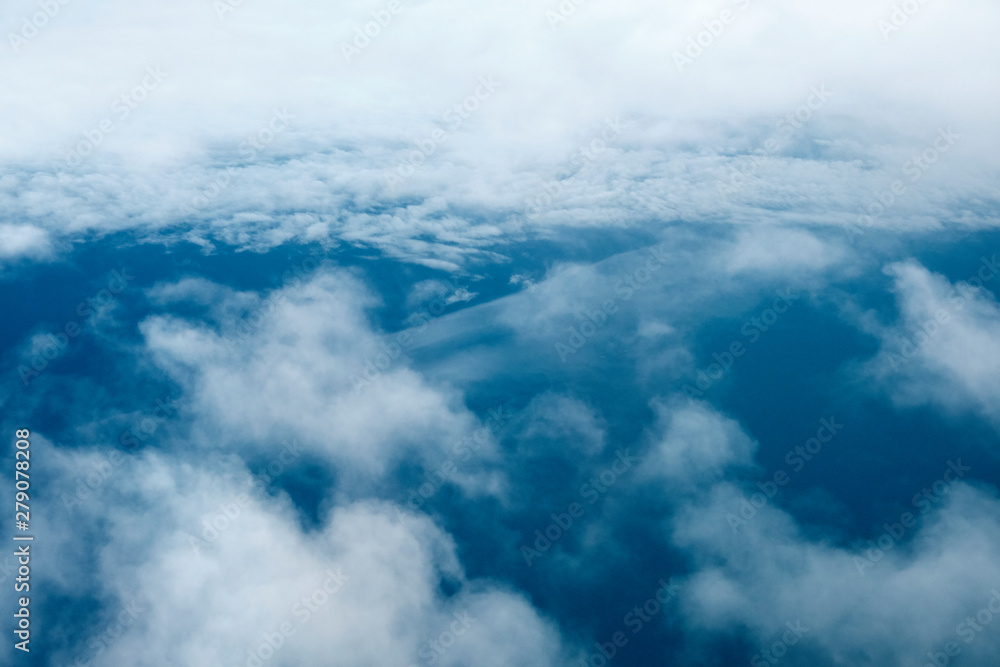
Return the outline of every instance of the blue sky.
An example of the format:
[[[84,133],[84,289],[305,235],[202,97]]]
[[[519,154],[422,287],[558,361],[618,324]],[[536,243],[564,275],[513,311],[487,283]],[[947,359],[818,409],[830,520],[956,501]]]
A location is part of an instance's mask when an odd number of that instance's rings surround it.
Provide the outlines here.
[[[0,168],[0,421],[12,440],[2,459],[14,470],[14,430],[32,430],[32,652],[1,644],[2,664],[251,666],[678,665],[987,665],[1000,648],[1000,498],[999,264],[993,4],[720,2],[461,5],[449,2],[60,4],[15,1],[7,12]],[[16,610],[12,570],[0,555],[0,609]],[[14,495],[13,476],[3,475],[0,493]]]

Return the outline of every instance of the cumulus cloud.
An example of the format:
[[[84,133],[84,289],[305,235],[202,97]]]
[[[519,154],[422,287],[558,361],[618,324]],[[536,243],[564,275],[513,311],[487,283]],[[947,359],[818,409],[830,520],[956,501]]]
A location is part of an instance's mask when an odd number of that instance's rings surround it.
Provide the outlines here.
[[[867,373],[881,381],[896,402],[902,406],[935,405],[951,412],[975,411],[996,425],[1000,424],[1000,309],[994,297],[983,285],[994,279],[998,270],[995,256],[982,258],[967,279],[954,283],[914,261],[891,264],[885,270],[892,280],[899,311],[898,321],[891,326],[881,326],[869,318],[863,320],[864,325],[881,339],[881,351],[866,366]]]
[[[121,454],[88,498],[65,506],[54,498],[45,500],[41,538],[81,557],[48,570],[48,595],[89,596],[102,602],[101,610],[89,617],[76,641],[53,650],[54,665],[81,659],[96,665],[192,665],[320,664],[332,655],[345,664],[464,664],[557,666],[566,664],[567,651],[554,624],[541,616],[523,597],[487,580],[466,578],[449,535],[425,517],[404,512],[386,502],[356,502],[335,507],[317,529],[305,533],[287,496],[255,495],[245,469],[213,458],[199,465],[152,453]],[[56,449],[39,438],[35,443],[38,452],[45,451],[54,477],[69,485],[75,475],[107,462],[109,452]],[[93,540],[77,540],[83,534],[94,535]],[[442,594],[445,581],[453,592]]]
[[[728,462],[748,464],[756,445],[737,423],[706,406],[697,404],[660,411],[668,426],[661,445],[650,452],[644,468],[673,481],[682,476],[686,482],[669,523],[671,542],[689,558],[689,574],[685,577],[680,598],[680,622],[689,641],[683,650],[688,659],[705,656],[708,645],[722,637],[746,636],[756,650],[752,664],[830,665],[841,664],[922,664],[952,641],[968,659],[983,661],[1000,647],[994,632],[981,632],[985,617],[1000,613],[1000,565],[1000,522],[995,517],[1000,504],[996,489],[968,482],[969,466],[950,460],[944,478],[934,484],[935,503],[920,501],[880,520],[867,533],[852,540],[825,535],[813,525],[807,530],[781,505],[782,497],[765,494],[759,487],[744,486],[720,474]],[[991,603],[995,611],[975,617]]]
[[[666,480],[671,487],[689,491],[721,477],[732,469],[751,467],[757,444],[744,433],[738,422],[719,413],[707,403],[676,396],[654,401],[653,405],[658,421],[649,434],[652,443],[646,454],[646,461],[641,473],[649,478]]]
[[[948,642],[956,642],[966,660],[983,662],[1000,648],[995,633],[977,631],[976,615],[990,604],[1000,578],[1000,525],[995,516],[1000,505],[996,493],[957,482],[952,486],[945,506],[923,514],[912,507],[907,527],[901,523],[902,512],[872,533],[872,541],[840,546],[805,536],[793,518],[777,506],[766,506],[741,524],[727,518],[739,512],[745,493],[729,483],[717,485],[702,501],[684,509],[674,525],[673,541],[688,553],[697,566],[685,585],[684,620],[694,632],[727,633],[745,626],[758,649],[793,665],[874,664],[896,665],[929,663],[927,653],[941,653]],[[807,628],[798,636],[788,634],[788,624]],[[758,652],[758,664],[768,664],[769,658]],[[784,647],[770,648],[790,639]]]
[[[52,250],[51,234],[46,230],[30,224],[0,224],[0,259],[8,261],[23,257],[36,259],[48,255]]]
[[[377,301],[362,282],[345,271],[320,269],[314,274],[261,296],[244,294],[234,297],[230,290],[218,289],[215,293],[221,300],[215,311],[228,317],[211,322],[193,321],[169,315],[154,315],[141,324],[149,355],[184,389],[184,415],[192,419],[199,446],[259,455],[271,451],[276,444],[293,438],[314,455],[353,472],[344,483],[361,485],[379,478],[410,454],[427,463],[437,463],[479,426],[477,420],[464,406],[460,395],[445,385],[430,385],[408,363],[398,337],[382,337],[369,324],[368,311]],[[155,298],[186,295],[204,299],[214,293],[204,282],[187,282],[154,290]]]

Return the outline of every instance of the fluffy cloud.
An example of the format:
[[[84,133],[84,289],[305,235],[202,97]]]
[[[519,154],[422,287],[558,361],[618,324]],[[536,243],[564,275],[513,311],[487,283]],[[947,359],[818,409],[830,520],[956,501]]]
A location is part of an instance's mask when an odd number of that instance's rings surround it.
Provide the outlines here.
[[[909,3],[912,15],[860,0],[774,5],[758,2],[509,2],[474,6],[449,0],[302,2],[72,3],[8,2],[0,83],[7,92],[0,127],[0,263],[16,266],[115,234],[136,241],[261,250],[293,245],[370,247],[361,254],[486,279],[458,290],[420,269],[386,285],[414,312],[433,299],[462,306],[428,324],[406,319],[408,339],[378,331],[379,297],[352,272],[324,267],[263,294],[173,274],[147,293],[137,342],[123,299],[121,326],[92,343],[117,361],[100,370],[115,379],[81,377],[101,361],[80,353],[46,378],[59,391],[28,397],[3,389],[4,412],[67,422],[65,442],[36,442],[45,489],[77,488],[81,474],[99,481],[83,504],[39,500],[39,602],[54,665],[89,656],[97,664],[245,665],[286,622],[296,630],[264,664],[425,664],[429,650],[442,665],[563,665],[568,652],[560,634],[523,596],[464,572],[458,554],[470,553],[469,568],[524,582],[499,549],[545,524],[609,464],[615,449],[643,449],[641,465],[604,497],[525,584],[541,605],[564,612],[575,636],[604,613],[582,589],[618,566],[672,567],[678,552],[691,571],[681,600],[683,643],[708,650],[685,663],[718,663],[720,637],[770,648],[799,619],[808,628],[785,664],[902,664],[963,638],[956,627],[986,605],[1000,573],[1000,504],[991,490],[960,483],[880,558],[858,567],[869,545],[798,524],[777,498],[734,533],[730,519],[747,491],[734,479],[753,467],[757,441],[711,404],[670,395],[708,362],[710,329],[747,312],[777,287],[811,293],[884,261],[878,254],[908,244],[907,233],[996,226],[996,2]],[[903,262],[890,267],[901,316],[893,326],[858,317],[883,348],[865,371],[901,405],[975,411],[998,425],[1000,309],[988,293]],[[502,463],[491,437],[473,463],[450,478],[465,491],[457,504],[441,493],[428,516],[400,511],[385,499],[419,495],[413,476],[442,467],[481,425],[469,407],[499,396],[528,407],[513,423]],[[127,419],[148,422],[126,390],[144,383],[150,371],[171,385],[172,421],[143,452],[112,456],[94,443]],[[298,502],[296,472],[253,492],[248,470],[283,454],[283,446],[305,453],[301,467],[328,479],[315,504]],[[963,655],[983,661],[998,648],[984,631],[962,646]],[[35,352],[45,342],[30,325],[20,330],[21,350]],[[293,605],[314,594],[325,602],[302,623]],[[133,620],[119,637],[105,632],[122,608]],[[507,267],[520,292],[493,299]],[[567,465],[555,474],[535,466],[543,456]],[[323,589],[339,569],[344,585]],[[658,269],[647,268],[654,240]]]
[[[759,489],[698,472],[718,472],[728,461],[748,461],[754,444],[735,422],[701,405],[673,410],[668,416],[667,435],[648,460],[670,461],[669,473],[686,478],[677,512],[670,520],[672,541],[689,559],[690,574],[686,577],[681,598],[681,621],[689,642],[685,649],[691,660],[718,637],[745,634],[757,651],[752,664],[830,665],[839,664],[925,664],[928,654],[941,653],[951,641],[967,659],[983,661],[1000,647],[996,633],[982,630],[1000,610],[1000,524],[996,489],[967,482],[969,469],[958,461],[950,462],[943,478],[933,485],[937,503],[921,502],[890,515],[855,540],[827,537],[816,525],[805,529],[781,504],[781,497],[768,497]]]
[[[727,632],[746,626],[758,648],[783,659],[783,664],[926,664],[928,653],[941,653],[948,642],[956,642],[965,658],[983,662],[1000,648],[995,632],[978,630],[986,617],[1000,611],[1000,599],[991,602],[1000,580],[1000,524],[995,516],[1000,506],[995,490],[986,491],[957,482],[950,489],[946,505],[923,515],[914,509],[906,526],[901,523],[902,513],[873,531],[871,541],[841,546],[807,537],[794,520],[780,508],[768,505],[735,530],[727,517],[740,511],[744,493],[727,483],[716,486],[702,501],[684,509],[674,525],[673,541],[688,552],[696,567],[686,585],[683,605],[685,621],[693,632]],[[800,638],[787,634],[789,624],[807,628]],[[794,639],[783,648],[770,649],[785,638]],[[766,655],[758,654],[758,664],[769,664]],[[975,619],[991,603],[994,610]]]
[[[880,326],[869,317],[862,320],[866,327],[881,338],[882,350],[866,367],[868,373],[882,382],[897,403],[903,406],[934,404],[950,412],[974,411],[1000,426],[1000,309],[993,295],[982,286],[994,279],[998,269],[995,256],[983,258],[969,278],[954,284],[913,261],[888,265],[886,272],[892,279],[899,310],[899,320],[892,326]]]
[[[461,396],[446,386],[428,384],[407,362],[405,344],[427,326],[426,321],[409,332],[410,339],[378,335],[370,326],[368,311],[377,301],[360,280],[346,272],[315,268],[315,273],[275,289],[267,295],[241,294],[200,281],[188,281],[154,290],[155,299],[188,297],[212,304],[207,321],[192,321],[168,315],[153,316],[140,325],[151,357],[183,387],[185,417],[192,419],[196,443],[209,449],[223,448],[250,456],[276,451],[278,443],[293,439],[316,456],[352,471],[343,483],[362,485],[379,478],[408,455],[435,465],[477,429],[477,420],[462,404]]]
[[[463,664],[556,666],[564,664],[565,652],[557,628],[539,615],[523,597],[487,581],[466,579],[449,536],[426,517],[405,513],[385,502],[356,502],[335,507],[317,529],[305,532],[288,497],[255,494],[245,469],[212,459],[198,465],[151,453],[118,455],[104,482],[95,486],[91,497],[67,506],[53,498],[44,501],[39,539],[77,558],[37,570],[52,573],[42,584],[51,596],[63,594],[79,602],[87,595],[102,602],[99,611],[89,616],[78,640],[54,650],[53,664],[69,663],[78,658],[94,665],[227,665],[318,664],[335,656],[338,664],[422,665],[433,657],[437,664],[458,666]],[[70,485],[75,475],[102,467],[110,452],[57,449],[36,437],[36,453],[45,454],[54,479]],[[445,581],[453,593],[442,594]]]
[[[734,273],[755,272],[776,272],[789,273],[793,271],[810,272],[820,272],[844,259],[845,251],[837,241],[824,241],[809,232],[792,229],[762,227],[741,230],[733,241],[732,246],[719,260],[720,269]]]
[[[49,254],[52,249],[50,234],[47,230],[28,224],[0,224],[0,259],[8,261],[22,257],[33,258],[40,258]]]
[[[751,466],[757,444],[743,432],[738,422],[719,413],[706,403],[676,396],[665,400],[654,401],[653,406],[657,416],[657,423],[650,435],[653,442],[646,455],[642,472],[644,476],[666,480],[673,487],[688,491],[720,478],[730,469]]]

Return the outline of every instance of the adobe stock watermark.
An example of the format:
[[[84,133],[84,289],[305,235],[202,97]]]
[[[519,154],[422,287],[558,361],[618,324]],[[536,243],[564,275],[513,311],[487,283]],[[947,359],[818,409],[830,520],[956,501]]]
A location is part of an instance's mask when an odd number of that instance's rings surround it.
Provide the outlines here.
[[[835,94],[827,89],[824,83],[810,88],[809,94],[803,104],[775,122],[775,133],[764,141],[760,149],[751,154],[744,156],[730,170],[729,183],[720,180],[715,188],[724,196],[734,194],[745,186],[754,177],[758,174],[766,163],[766,159],[776,153],[781,147],[781,140],[787,140],[798,130],[805,126],[813,117]]]
[[[351,63],[353,58],[358,56],[371,45],[372,41],[380,35],[383,29],[387,28],[392,22],[394,17],[400,13],[403,7],[400,0],[390,0],[383,9],[374,10],[371,14],[373,20],[365,23],[363,29],[356,25],[354,29],[355,34],[352,42],[341,42],[340,49],[347,63]]]
[[[138,84],[116,98],[109,108],[114,117],[110,116],[101,119],[96,126],[82,132],[83,138],[67,154],[64,163],[60,164],[60,168],[70,168],[78,166],[90,155],[100,147],[108,136],[115,131],[119,123],[127,120],[139,106],[148,99],[152,91],[156,90],[169,75],[158,66],[147,66],[145,75]]]
[[[299,625],[289,620],[282,621],[273,629],[262,634],[260,643],[247,649],[246,657],[236,667],[261,667],[275,655],[301,627],[307,624],[349,581],[349,577],[345,575],[338,568],[327,570],[326,578],[315,590],[297,600],[289,610]]]
[[[926,319],[902,337],[896,352],[889,352],[885,357],[885,364],[889,367],[888,372],[898,372],[935,338],[951,320],[952,311],[960,311],[971,296],[971,291],[960,290],[953,285],[948,297],[947,307],[938,309],[931,318]],[[975,274],[963,281],[973,287],[981,288],[995,277],[1000,270],[995,253],[992,258],[980,257],[981,266]]]
[[[470,616],[468,611],[457,611],[452,614],[453,619],[435,638],[423,642],[418,648],[419,663],[410,663],[407,667],[420,667],[420,664],[429,665],[434,665],[443,657],[472,626],[476,619]]]
[[[983,608],[979,609],[974,615],[969,615],[955,627],[955,634],[967,644],[971,643],[991,624],[994,617],[1000,615],[1000,590],[992,588],[990,597]],[[940,651],[931,651],[926,654],[929,660],[921,667],[945,667],[950,664],[952,658],[958,656],[961,652],[961,645],[956,641],[947,641]]]
[[[898,31],[910,21],[928,1],[926,0],[904,0],[903,2],[892,6],[892,11],[889,16],[878,21],[877,26],[884,40],[888,40],[892,34]]]
[[[36,12],[30,16],[22,16],[21,29],[17,32],[8,32],[8,40],[12,50],[16,54],[42,31],[61,11],[71,0],[38,0],[37,4],[41,11]]]
[[[791,475],[782,468],[774,472],[771,479],[755,484],[761,490],[754,493],[748,498],[744,497],[740,500],[738,513],[727,513],[725,519],[734,534],[749,523],[774,497],[780,488],[785,486],[791,481]],[[785,463],[789,465],[793,474],[799,472],[822,451],[824,445],[831,441],[845,426],[836,422],[836,417],[819,419],[819,426],[814,437],[807,439],[804,444],[788,450],[784,458]]]
[[[87,665],[104,654],[122,635],[126,628],[130,627],[148,608],[139,606],[138,600],[133,600],[122,605],[122,608],[114,618],[108,622],[100,632],[85,639],[88,649],[77,654],[71,665],[82,667]]]
[[[286,299],[285,290],[299,285],[305,281],[319,268],[323,254],[317,252],[308,256],[283,273],[280,279],[279,285],[272,289],[262,301],[230,327],[223,336],[223,340],[231,346],[246,340],[257,331],[274,312],[278,305]]]
[[[279,135],[286,131],[296,116],[290,113],[284,107],[280,110],[273,108],[271,118],[255,132],[246,136],[237,148],[238,155],[247,162],[252,162],[257,159],[258,155],[274,142]],[[234,166],[229,165],[218,175],[202,187],[200,193],[193,196],[189,205],[184,207],[184,212],[189,215],[194,215],[198,210],[207,206],[231,185],[233,177],[238,173]]]
[[[103,308],[113,303],[135,277],[129,273],[127,267],[122,267],[118,270],[112,271],[106,286],[93,295],[79,302],[74,312],[82,319],[69,319],[56,333],[45,334],[47,339],[39,349],[33,349],[31,359],[17,366],[17,372],[24,386],[27,386],[47,368],[49,364],[67,349],[71,340],[77,337],[83,331],[83,327]]]
[[[243,5],[244,0],[214,0],[213,7],[220,21],[225,19],[227,15],[233,12],[238,8]]]
[[[152,436],[167,419],[172,409],[160,399],[156,399],[157,406],[152,417],[144,417],[136,424],[121,434],[119,441],[125,448],[125,454],[114,448],[94,464],[84,477],[77,477],[73,495],[63,493],[60,499],[67,510],[90,500],[95,494],[127,460],[126,454],[134,454],[138,449],[140,440],[144,441]],[[162,410],[163,416],[158,415]]]
[[[740,330],[741,334],[748,339],[746,346],[740,339],[734,340],[720,352],[712,353],[713,361],[704,368],[697,371],[695,385],[685,384],[681,390],[687,398],[700,398],[718,381],[722,379],[732,368],[736,360],[745,354],[748,346],[757,342],[765,332],[769,331],[779,319],[781,315],[787,312],[801,296],[788,288],[776,291],[777,298],[773,300],[771,306],[745,321]]]
[[[851,243],[857,238],[874,225],[876,220],[882,216],[908,192],[908,186],[900,177],[893,180],[887,189],[874,192],[871,200],[866,206],[858,208],[858,216],[855,224],[844,228]],[[910,183],[917,183],[945,153],[947,153],[962,136],[953,131],[952,126],[939,130],[937,138],[928,146],[905,161],[900,168]]]
[[[295,439],[283,444],[279,452],[269,460],[265,470],[253,476],[250,493],[240,493],[227,502],[220,503],[218,510],[202,518],[201,537],[188,535],[188,542],[194,552],[200,555],[203,548],[216,542],[240,517],[253,503],[253,497],[260,498],[265,496],[272,480],[279,476],[301,456],[302,450]]]
[[[247,136],[243,142],[238,146],[238,154],[247,161],[255,160],[260,152],[266,149],[275,139],[278,135],[285,131],[296,116],[290,113],[283,107],[280,111],[275,108],[270,119],[254,133]]]
[[[536,538],[532,546],[522,544],[520,551],[528,566],[532,567],[532,561],[548,551],[574,525],[574,521],[583,517],[587,509],[582,503],[575,501],[569,504],[564,513],[551,513],[552,522],[543,529],[539,529],[534,532]],[[615,486],[624,474],[632,469],[641,459],[630,455],[628,449],[615,451],[616,457],[609,467],[583,484],[579,490],[579,494],[589,505],[593,505],[611,489]]]
[[[588,0],[562,0],[555,9],[558,11],[548,10],[545,12],[545,16],[552,30],[556,30],[561,24],[565,22],[576,13],[578,7],[584,4]]]
[[[159,398],[155,402],[157,407],[149,413],[142,416],[131,428],[124,431],[119,438],[119,444],[129,453],[135,452],[145,441],[153,436],[162,424],[166,422],[173,408]]]
[[[785,625],[786,629],[780,639],[776,640],[751,658],[751,667],[764,667],[777,664],[787,655],[789,647],[796,645],[810,628],[804,626],[798,618],[794,623],[788,621]]]
[[[579,324],[569,327],[570,334],[566,340],[555,343],[555,351],[564,364],[570,356],[576,354],[608,321],[611,316],[619,311],[618,298],[606,299],[598,308],[589,309],[578,315]],[[630,301],[634,294],[650,281],[654,273],[667,264],[666,245],[649,247],[647,257],[641,266],[623,276],[614,286],[615,293],[625,301]]]
[[[738,12],[727,9],[722,10],[716,18],[709,19],[702,22],[704,29],[687,39],[687,44],[683,51],[673,51],[673,58],[678,71],[682,73],[704,54],[707,49],[711,48],[724,33],[729,25],[733,24],[738,17],[740,12],[744,11],[751,6],[751,0],[733,0]]]
[[[658,582],[659,587],[652,596],[641,604],[636,606],[623,617],[622,624],[631,631],[633,636],[641,632],[668,603],[678,595],[680,588],[671,578],[668,582],[661,578]],[[622,648],[628,645],[629,637],[623,629],[612,633],[607,642],[595,642],[596,651],[581,659],[576,663],[578,667],[606,667]]]
[[[462,440],[455,444],[449,457],[434,469],[425,471],[424,475],[426,480],[410,492],[407,497],[407,506],[416,512],[447,483],[454,480],[454,476],[460,469],[462,463],[467,462],[489,441],[491,435],[500,429],[506,423],[507,418],[503,413],[503,405],[489,410],[487,423]]]
[[[369,387],[381,377],[382,373],[387,371],[414,342],[414,337],[424,332],[431,320],[444,314],[448,304],[470,300],[475,296],[465,288],[456,286],[450,281],[445,281],[446,289],[452,291],[448,297],[437,296],[418,312],[410,315],[406,321],[420,323],[390,336],[384,336],[380,343],[381,351],[373,357],[368,358],[361,364],[362,372],[353,374],[350,379],[352,383],[354,393],[359,394]]]
[[[440,145],[446,141],[452,132],[457,131],[480,107],[482,103],[490,99],[501,84],[494,79],[493,75],[479,76],[478,83],[471,93],[444,112],[441,119],[447,124],[447,129],[435,128],[425,138],[413,142],[417,149],[410,151],[393,172],[386,176],[386,184],[391,192],[406,179],[410,178],[425,161],[436,154]]]
[[[919,518],[929,512],[937,504],[941,504],[950,490],[950,486],[962,479],[972,468],[968,466],[963,466],[960,458],[953,461],[949,460],[942,477],[913,496],[911,503],[920,513],[903,512],[896,522],[883,524],[884,532],[876,538],[867,541],[868,548],[864,550],[860,556],[856,555],[852,557],[853,562],[858,570],[859,574],[864,575],[866,570],[872,567],[884,557],[885,553],[894,548],[902,539],[906,533],[917,525]]]
[[[605,126],[601,132],[575,150],[568,163],[574,167],[581,168],[598,160],[609,148],[612,144],[624,131],[619,117],[612,119],[605,119]],[[565,184],[573,179],[576,175],[563,179],[553,179],[542,184],[540,192],[525,201],[525,216],[536,215],[552,205],[563,192]]]
[[[102,455],[98,462],[94,464],[84,477],[77,477],[73,494],[62,493],[60,498],[64,506],[69,510],[92,499],[96,491],[107,482],[118,469],[124,464],[128,457],[138,451],[140,444],[153,436],[174,410],[164,400],[157,398],[155,402],[157,407],[149,414],[134,422],[132,427],[121,433],[119,443],[124,450],[112,449],[106,456]]]

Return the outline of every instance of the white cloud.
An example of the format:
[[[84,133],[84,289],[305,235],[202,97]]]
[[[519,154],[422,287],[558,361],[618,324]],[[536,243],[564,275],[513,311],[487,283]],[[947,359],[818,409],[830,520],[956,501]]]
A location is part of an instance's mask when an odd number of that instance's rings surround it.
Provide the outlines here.
[[[733,468],[746,468],[752,465],[757,443],[743,432],[738,422],[719,413],[706,403],[676,396],[663,400],[653,401],[653,407],[657,415],[657,424],[649,435],[652,443],[640,473],[647,478],[662,479],[669,482],[671,490],[680,489],[689,491],[721,477]]]
[[[521,413],[522,425],[519,436],[526,438],[543,438],[559,445],[562,454],[577,452],[586,457],[598,454],[604,449],[606,425],[593,408],[580,400],[569,396],[550,393],[545,393],[534,398]]]
[[[75,645],[57,651],[54,662],[69,663],[79,655],[97,665],[254,665],[250,651],[266,658],[261,664],[320,664],[334,654],[345,664],[421,665],[433,653],[438,664],[456,666],[466,664],[552,666],[566,664],[558,629],[538,614],[524,598],[487,581],[466,579],[449,536],[424,516],[401,513],[386,502],[360,502],[334,507],[316,530],[304,532],[287,497],[252,496],[248,474],[211,458],[194,465],[148,452],[127,457],[91,498],[68,510],[54,498],[45,499],[38,539],[84,557],[35,571],[52,573],[45,583],[48,595],[64,594],[75,597],[89,592],[104,603],[90,619],[92,633]],[[51,472],[67,483],[91,465],[97,453],[52,448],[36,438],[36,452],[45,449]],[[441,580],[450,581],[456,592],[446,597],[441,594]],[[123,633],[114,621],[122,609],[131,609],[119,619],[126,621]],[[279,646],[270,656],[266,639]]]
[[[22,257],[33,258],[41,258],[50,254],[52,250],[51,234],[46,230],[30,224],[0,224],[0,258],[8,261]]]
[[[963,621],[988,606],[1000,579],[1000,524],[996,517],[1000,506],[995,491],[983,491],[958,482],[952,486],[945,506],[924,515],[910,507],[918,525],[893,528],[902,539],[892,540],[887,551],[874,550],[865,542],[842,546],[805,537],[793,519],[781,509],[768,505],[734,532],[726,516],[738,512],[743,494],[730,484],[718,484],[707,497],[682,509],[674,527],[674,542],[689,553],[697,567],[684,586],[683,607],[685,627],[726,633],[739,626],[747,627],[760,650],[782,639],[789,623],[801,622],[808,630],[798,644],[789,648],[783,664],[925,664],[927,652],[943,652],[946,642],[956,642],[966,660],[983,662],[1000,650],[996,632],[973,632]],[[886,530],[880,527],[872,539],[881,540]]]
[[[153,359],[183,386],[185,414],[193,418],[198,445],[212,449],[220,447],[251,455],[266,452],[292,437],[313,454],[352,471],[343,484],[363,486],[388,472],[407,455],[415,455],[425,463],[437,463],[478,426],[476,419],[464,406],[459,394],[445,386],[432,386],[410,367],[398,336],[379,337],[369,324],[367,312],[376,300],[361,282],[345,272],[320,269],[306,281],[297,281],[247,304],[248,294],[234,301],[246,310],[238,312],[228,291],[216,311],[228,316],[212,326],[168,316],[152,316],[140,326]],[[155,294],[206,294],[205,285],[186,283],[172,288],[159,287]]]
[[[869,318],[862,318],[868,329],[881,338],[882,346],[878,355],[866,365],[866,372],[884,385],[897,403],[903,406],[934,404],[950,412],[972,411],[983,416],[996,425],[1000,424],[1000,307],[991,293],[981,287],[984,283],[994,279],[998,270],[994,257],[983,257],[966,280],[952,284],[943,276],[933,273],[914,261],[892,264],[885,269],[892,278],[900,314],[899,320],[891,327],[878,326]]]
[[[806,273],[820,272],[844,259],[845,252],[840,243],[824,241],[807,231],[767,227],[759,227],[740,231],[732,243],[732,247],[719,259],[719,269],[733,273],[739,273],[757,271],[790,273],[797,270]]]
[[[822,534],[815,525],[805,530],[781,504],[781,496],[768,498],[760,489],[720,479],[718,475],[689,476],[675,514],[669,520],[672,542],[689,558],[690,572],[683,582],[680,600],[681,622],[691,656],[719,637],[746,633],[759,652],[788,638],[793,640],[770,655],[789,665],[878,664],[893,665],[924,664],[927,652],[943,652],[946,642],[955,642],[967,659],[983,661],[1000,649],[996,633],[974,631],[964,622],[989,605],[1000,580],[1000,502],[996,490],[967,481],[968,466],[949,461],[943,480],[934,485],[937,505],[924,501],[889,514],[865,536],[849,541]],[[694,425],[675,428],[679,441],[672,449],[688,455],[670,472],[699,468],[690,461],[697,456],[717,471],[728,461],[749,459],[754,444],[738,425],[706,407],[698,406],[697,419],[686,419]],[[773,665],[767,655],[758,653],[751,662]],[[788,635],[790,625],[799,628],[799,636]],[[656,460],[654,450],[644,468]]]
[[[0,183],[0,202],[57,238],[136,227],[144,234],[165,230],[203,243],[210,235],[251,248],[332,238],[376,245],[414,261],[453,269],[490,246],[559,228],[631,226],[655,219],[827,226],[856,224],[858,210],[899,177],[902,165],[934,139],[938,129],[952,124],[963,137],[876,222],[881,229],[933,229],[945,224],[993,226],[992,219],[968,201],[992,202],[997,163],[993,152],[996,60],[989,57],[996,5],[980,0],[962,7],[924,6],[899,32],[884,40],[877,26],[892,11],[861,2],[778,9],[762,3],[730,3],[739,18],[683,73],[673,60],[721,9],[705,0],[676,6],[640,0],[582,7],[553,31],[545,14],[558,8],[520,0],[473,12],[455,1],[409,2],[351,63],[340,50],[384,5],[374,2],[276,4],[265,0],[218,17],[211,4],[179,7],[168,3],[64,6],[22,49],[1,51],[0,82],[10,95],[0,129],[7,138],[1,157],[8,166]],[[835,93],[778,151],[762,148],[777,124],[809,102],[811,89],[822,84]],[[722,197],[717,186],[764,149],[764,163],[738,192]],[[483,76],[500,85],[456,126],[447,114],[475,93]],[[147,80],[147,66],[168,73],[125,117],[113,109]],[[403,183],[390,190],[386,180],[423,147],[430,154]],[[20,0],[8,11],[8,30],[16,33],[38,5]],[[621,118],[622,133],[596,153],[590,147],[609,119]],[[546,187],[563,190],[542,213],[525,218],[526,201],[546,193]],[[100,137],[79,168],[56,167],[73,151],[94,142],[87,136]],[[278,133],[267,128],[277,109],[295,117]]]

